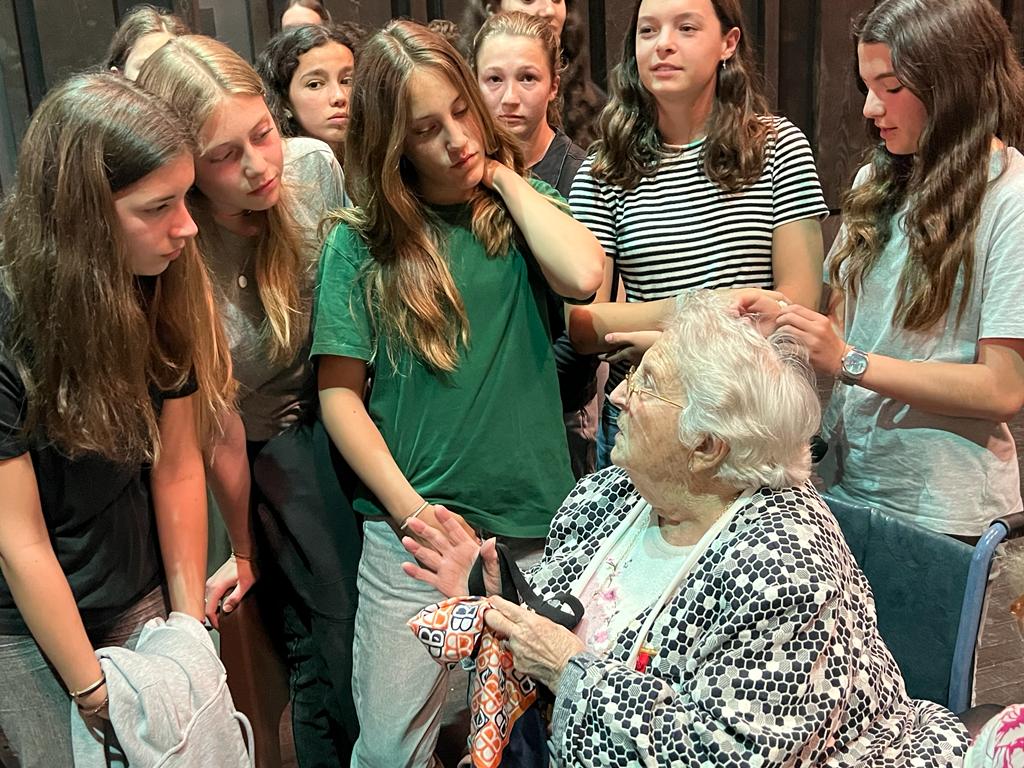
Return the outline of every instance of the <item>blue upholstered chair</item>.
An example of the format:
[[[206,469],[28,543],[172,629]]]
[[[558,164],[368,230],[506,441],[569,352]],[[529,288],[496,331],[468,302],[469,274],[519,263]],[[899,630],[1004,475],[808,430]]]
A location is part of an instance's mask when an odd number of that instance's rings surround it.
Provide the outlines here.
[[[880,633],[900,666],[910,696],[941,703],[954,712],[964,712],[970,706],[973,662],[990,568],[997,545],[1010,535],[1024,530],[1024,512],[994,521],[975,546],[926,529],[904,519],[875,509],[851,505],[826,496],[826,501],[838,521],[852,551],[872,587],[877,610]]]

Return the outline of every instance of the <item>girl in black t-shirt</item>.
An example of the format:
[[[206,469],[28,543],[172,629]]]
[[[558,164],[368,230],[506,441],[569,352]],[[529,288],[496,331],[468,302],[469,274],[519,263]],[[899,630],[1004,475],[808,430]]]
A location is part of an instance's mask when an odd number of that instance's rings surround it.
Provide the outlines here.
[[[206,501],[198,425],[216,423],[227,403],[228,366],[204,268],[192,243],[196,228],[183,202],[194,177],[190,138],[164,103],[116,74],[76,75],[51,92],[36,111],[21,148],[16,184],[0,215],[0,438],[0,684],[5,704],[0,707],[0,741],[6,740],[17,765],[71,765],[70,694],[85,717],[105,717],[106,689],[94,647],[131,644],[144,621],[173,609],[202,619],[206,551]]]
[[[489,17],[503,11],[517,11],[540,17],[548,23],[559,39],[561,47],[562,115],[563,128],[572,141],[585,148],[598,138],[597,126],[600,114],[607,102],[607,96],[592,80],[588,47],[586,43],[584,24],[574,0],[472,0],[467,3],[463,20],[460,26],[463,36],[463,48],[468,60],[472,58],[474,38]]]

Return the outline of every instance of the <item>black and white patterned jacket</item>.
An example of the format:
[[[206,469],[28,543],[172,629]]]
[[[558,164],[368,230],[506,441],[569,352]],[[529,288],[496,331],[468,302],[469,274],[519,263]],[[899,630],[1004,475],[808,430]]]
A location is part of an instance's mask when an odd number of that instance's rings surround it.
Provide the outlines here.
[[[557,689],[551,736],[552,758],[560,766],[711,766],[729,768],[828,766],[943,768],[962,765],[967,735],[953,714],[933,703],[910,700],[893,658],[879,636],[871,591],[824,502],[810,485],[777,491],[763,488],[753,496],[699,560],[686,582],[657,618],[645,643],[658,649],[644,674],[625,665],[646,614],[636,617],[604,659],[585,653],[572,658]],[[529,576],[540,593],[547,597],[570,589],[600,547],[640,497],[624,471],[613,467],[581,480],[552,521],[543,560]]]

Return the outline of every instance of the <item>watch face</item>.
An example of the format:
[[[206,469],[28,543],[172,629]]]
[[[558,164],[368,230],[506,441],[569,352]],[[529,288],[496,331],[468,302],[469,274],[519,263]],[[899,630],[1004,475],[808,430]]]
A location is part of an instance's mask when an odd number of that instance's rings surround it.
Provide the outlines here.
[[[846,357],[843,363],[843,367],[848,375],[858,377],[862,375],[866,370],[868,362],[866,355],[856,350],[852,350]]]

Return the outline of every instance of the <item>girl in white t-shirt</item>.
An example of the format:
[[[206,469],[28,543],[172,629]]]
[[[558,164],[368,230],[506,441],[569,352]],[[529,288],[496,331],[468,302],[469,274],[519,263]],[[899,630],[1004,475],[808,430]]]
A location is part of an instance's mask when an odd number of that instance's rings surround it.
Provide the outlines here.
[[[860,80],[866,89],[864,111],[874,144],[843,206],[844,227],[826,263],[832,292],[830,317],[793,304],[780,310],[775,321],[808,343],[816,371],[838,378],[823,429],[831,447],[820,469],[830,494],[904,515],[933,530],[966,537],[979,536],[990,520],[1021,508],[1016,446],[1006,423],[1024,404],[1024,321],[1019,310],[1024,287],[1024,159],[1018,151],[1024,131],[1024,75],[1005,22],[987,0],[883,0],[861,21],[856,37]]]

